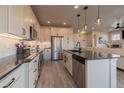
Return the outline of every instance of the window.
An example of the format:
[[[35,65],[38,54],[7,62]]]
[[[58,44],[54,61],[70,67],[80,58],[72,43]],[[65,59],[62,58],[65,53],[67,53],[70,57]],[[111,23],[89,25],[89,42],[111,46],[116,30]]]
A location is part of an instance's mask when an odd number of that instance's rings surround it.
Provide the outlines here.
[[[113,34],[112,37],[112,41],[119,40],[120,40],[120,34]]]

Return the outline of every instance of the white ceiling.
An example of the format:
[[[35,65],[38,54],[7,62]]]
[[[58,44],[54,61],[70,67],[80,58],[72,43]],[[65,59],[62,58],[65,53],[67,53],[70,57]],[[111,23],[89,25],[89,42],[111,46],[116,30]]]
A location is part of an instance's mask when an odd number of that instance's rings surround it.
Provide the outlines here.
[[[32,8],[35,14],[39,21],[41,26],[44,25],[60,26],[64,26],[63,23],[64,22],[68,23],[67,24],[66,26],[73,27],[75,30],[77,27],[77,19],[76,15],[79,14],[81,15],[80,20],[80,27],[82,30],[84,23],[84,11],[83,9],[84,5],[80,5],[79,8],[80,9],[74,9],[74,5],[32,5]],[[100,16],[103,20],[102,19],[102,24],[100,25],[96,25],[95,23],[97,16],[97,6],[93,5],[88,5],[87,18],[88,30],[91,31],[91,28],[94,27],[95,27],[95,31],[109,31],[107,30],[113,27],[117,27],[116,26],[117,21],[121,22],[121,26],[124,26],[124,5],[104,5],[100,6]],[[47,22],[48,20],[52,22],[49,25]]]

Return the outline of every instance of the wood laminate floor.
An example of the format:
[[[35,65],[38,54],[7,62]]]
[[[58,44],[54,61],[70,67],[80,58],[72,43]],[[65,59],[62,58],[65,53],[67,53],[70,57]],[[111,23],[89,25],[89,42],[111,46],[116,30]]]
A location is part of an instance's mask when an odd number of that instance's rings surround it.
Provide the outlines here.
[[[77,87],[72,78],[63,65],[59,62],[44,62],[44,64],[42,68],[41,75],[38,82],[37,87],[38,88],[73,88]]]
[[[124,71],[120,70],[117,70],[117,87],[120,88],[124,88]]]
[[[75,88],[77,87],[75,83],[72,78],[63,65],[59,62],[52,62],[48,61],[50,62],[44,62],[44,64],[42,68],[41,74],[37,85],[37,88]],[[118,70],[117,71],[117,87],[120,88],[124,88],[124,71]]]

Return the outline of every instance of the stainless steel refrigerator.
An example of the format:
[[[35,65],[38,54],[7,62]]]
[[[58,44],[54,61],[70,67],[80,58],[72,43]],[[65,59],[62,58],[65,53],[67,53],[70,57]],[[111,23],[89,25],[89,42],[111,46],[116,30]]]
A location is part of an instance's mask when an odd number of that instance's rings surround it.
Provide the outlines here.
[[[62,49],[63,37],[61,36],[52,36],[51,39],[51,54],[52,60],[61,60],[63,56],[63,47]]]

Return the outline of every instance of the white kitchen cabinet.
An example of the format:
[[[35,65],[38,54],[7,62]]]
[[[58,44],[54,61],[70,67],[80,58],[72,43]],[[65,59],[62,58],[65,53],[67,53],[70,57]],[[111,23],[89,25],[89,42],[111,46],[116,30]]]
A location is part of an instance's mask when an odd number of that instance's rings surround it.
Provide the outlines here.
[[[42,25],[40,32],[41,30],[41,42],[51,42],[51,34],[52,28],[50,27],[43,27]],[[52,31],[52,33],[53,33],[53,32]]]
[[[6,5],[0,5],[0,32],[4,33],[8,31],[8,6]]]
[[[30,6],[26,5],[21,6],[23,7],[23,12],[22,25],[22,30],[24,30],[23,37],[29,39],[30,33],[29,35],[30,31],[30,24],[31,26],[30,19],[31,21],[30,16],[30,10],[31,12]]]
[[[30,24],[31,19],[30,18],[30,6],[26,5],[28,6],[22,5],[13,5],[15,6],[11,5],[9,7],[8,19],[9,21],[8,27],[9,33],[12,34],[25,38],[29,38]]]
[[[38,39],[36,40],[41,41],[41,37],[42,37],[41,33],[41,29],[39,23],[37,29],[37,35],[38,33],[37,38]]]
[[[59,29],[55,27],[51,27],[51,36],[59,36],[59,32],[58,34],[59,30],[58,32]]]
[[[9,19],[8,23],[9,22],[8,26],[10,27],[8,27],[9,33],[19,36],[23,37],[23,36],[25,33],[23,29],[23,24],[22,26],[23,22],[23,6],[19,5],[13,5],[15,6],[11,5],[9,7],[9,14],[8,15]]]
[[[16,69],[14,69],[16,70],[12,72],[5,77],[1,80],[0,81],[0,88],[24,88],[25,87],[24,76],[24,65],[22,65]]]
[[[44,61],[48,61],[51,60],[51,48],[45,48],[43,52],[43,57]]]
[[[74,47],[76,47],[77,42],[81,42],[81,34],[79,33],[75,33],[74,36]]]
[[[36,86],[36,85],[38,78],[38,68],[39,56],[37,56],[30,62],[25,63],[25,73],[26,71],[25,76],[25,81],[26,83],[25,87],[30,88],[35,88]]]
[[[74,44],[73,33],[73,29],[69,28],[68,30],[67,41],[67,47],[68,45],[67,50],[73,49],[74,48]]]
[[[63,36],[63,42],[62,46],[64,50],[74,49],[72,48],[74,48],[73,44],[74,46],[73,41],[74,43],[73,36],[73,29],[71,28],[57,27],[43,26],[41,28],[40,35],[42,35],[42,37],[40,39],[41,42],[51,42],[51,36]]]
[[[117,65],[117,59],[115,58],[111,59],[104,59],[90,60],[86,60],[85,69],[85,76],[86,74],[85,78],[85,82],[86,86],[84,87],[91,88],[116,88],[117,86],[117,68],[116,63]]]
[[[30,32],[29,33],[30,29],[30,26],[34,26],[34,28],[36,27],[37,29],[37,25],[40,26],[33,12],[31,7],[28,5],[4,5],[5,6],[0,6],[0,21],[1,19],[0,24],[0,32],[14,35],[27,39],[29,38]]]
[[[64,65],[71,75],[72,75],[72,54],[65,51],[64,50],[63,57],[63,63]]]

